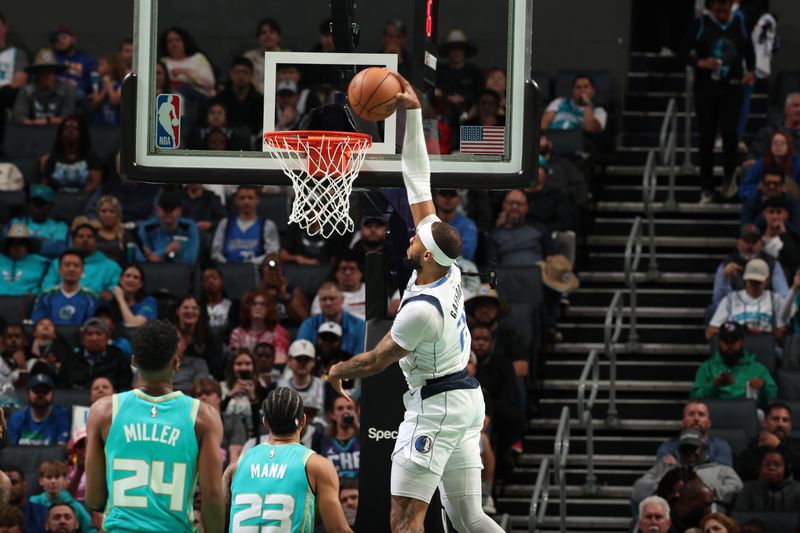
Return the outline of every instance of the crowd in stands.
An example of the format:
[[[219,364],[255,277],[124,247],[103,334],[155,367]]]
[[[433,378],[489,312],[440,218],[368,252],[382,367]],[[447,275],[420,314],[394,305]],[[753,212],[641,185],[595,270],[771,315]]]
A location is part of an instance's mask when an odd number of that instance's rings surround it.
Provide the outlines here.
[[[221,452],[227,464],[266,437],[259,416],[259,404],[276,385],[294,388],[302,397],[310,423],[302,442],[333,461],[341,478],[341,503],[351,519],[357,507],[360,447],[358,406],[339,399],[325,381],[330,366],[365,350],[365,255],[370,252],[384,255],[390,317],[398,310],[407,273],[397,272],[408,240],[389,236],[390,218],[361,196],[354,197],[357,231],[340,238],[322,239],[285,224],[286,194],[272,187],[187,185],[174,188],[131,182],[120,175],[118,153],[106,160],[96,152],[91,133],[119,124],[121,79],[132,70],[132,41],[122,40],[116,53],[96,56],[78,50],[78,37],[66,26],[57,26],[29,63],[27,52],[4,41],[9,23],[0,15],[0,54],[14,59],[0,64],[0,114],[7,125],[55,126],[53,146],[17,184],[25,198],[1,211],[3,228],[0,244],[0,396],[8,421],[8,445],[62,448],[62,454],[27,468],[2,464],[12,485],[11,506],[0,513],[0,527],[36,532],[66,521],[89,533],[101,524],[82,507],[86,411],[96,399],[136,386],[136,369],[131,366],[131,339],[139,325],[159,317],[175,322],[185,351],[173,386],[219,409],[225,430]],[[488,415],[482,437],[484,505],[493,513],[492,482],[509,475],[520,452],[538,346],[559,340],[558,315],[578,283],[574,273],[579,214],[589,201],[582,161],[556,156],[543,134],[539,171],[528,188],[479,196],[458,190],[435,190],[437,215],[457,228],[463,240],[462,269],[476,273],[478,264],[521,269],[523,277],[544,285],[543,312],[513,312],[520,296],[465,277],[466,306],[474,353],[469,368],[485,388]],[[186,145],[197,149],[251,149],[261,130],[264,51],[281,50],[281,25],[268,17],[257,24],[257,47],[232,58],[227,73],[216,68],[186,30],[173,26],[161,34],[156,84],[158,93],[180,92],[187,106]],[[439,142],[428,149],[446,153],[458,149],[459,124],[504,125],[505,71],[470,62],[478,51],[461,30],[452,31],[440,50],[446,60],[429,114],[439,120]],[[277,127],[295,128],[309,109],[329,100],[335,74],[324,67],[305,69],[286,64],[278,69]],[[574,99],[556,102],[553,128],[601,132],[606,120],[602,109],[592,104],[592,79],[581,75],[575,80]],[[404,24],[394,19],[385,25],[380,51],[398,54],[401,74],[411,68]],[[324,21],[315,51],[334,51],[329,24]],[[359,382],[344,385],[358,400]],[[38,473],[39,487],[26,483]],[[171,276],[155,285],[152,277]]]

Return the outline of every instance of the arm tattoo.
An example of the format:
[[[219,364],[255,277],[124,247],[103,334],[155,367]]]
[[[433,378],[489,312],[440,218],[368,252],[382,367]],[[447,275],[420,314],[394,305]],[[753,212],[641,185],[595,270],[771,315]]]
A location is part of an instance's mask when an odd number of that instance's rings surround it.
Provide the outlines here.
[[[394,362],[398,361],[410,353],[401,347],[392,339],[390,334],[387,334],[378,344],[374,349],[354,357],[340,364],[338,368],[339,377],[343,379],[350,379],[366,377],[379,373]]]

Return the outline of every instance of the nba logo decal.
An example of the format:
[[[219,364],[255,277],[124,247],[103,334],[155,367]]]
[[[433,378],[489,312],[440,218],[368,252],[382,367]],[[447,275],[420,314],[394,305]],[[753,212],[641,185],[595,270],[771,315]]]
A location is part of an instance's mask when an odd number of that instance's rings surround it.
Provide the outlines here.
[[[430,451],[432,444],[431,438],[426,435],[420,435],[415,441],[414,445],[416,450],[420,453],[427,453]]]
[[[181,96],[176,94],[158,94],[156,102],[156,147],[162,149],[175,149],[179,147],[180,141],[181,119]]]

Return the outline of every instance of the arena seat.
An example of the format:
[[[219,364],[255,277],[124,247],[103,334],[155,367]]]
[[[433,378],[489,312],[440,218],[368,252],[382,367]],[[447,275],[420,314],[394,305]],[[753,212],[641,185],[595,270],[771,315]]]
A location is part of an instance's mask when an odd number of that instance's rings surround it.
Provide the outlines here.
[[[13,296],[9,295],[0,296],[0,317],[7,323],[20,323],[31,316],[34,301],[30,296],[24,295]]]
[[[533,337],[531,322],[534,316],[529,304],[517,302],[510,304],[508,314],[500,320],[500,323],[505,329],[514,331],[519,333],[522,341],[521,352],[530,353]]]
[[[76,348],[80,343],[80,326],[74,325],[57,325],[56,330],[58,337],[65,341],[70,348]]]
[[[89,388],[85,388],[81,389],[55,389],[54,400],[56,404],[61,406],[70,411],[72,406],[88,406],[91,404],[90,399],[91,394]]]
[[[262,194],[258,208],[258,215],[263,218],[267,218],[271,220],[276,224],[278,231],[282,234],[287,230],[288,226],[287,195],[283,193],[276,193],[272,194]]]
[[[181,298],[190,293],[190,272],[188,266],[182,263],[150,263],[144,262],[138,264],[144,273],[145,283],[144,287],[145,293],[152,295],[161,294],[168,294],[176,298]]]
[[[796,532],[800,526],[800,515],[795,512],[783,512],[765,511],[761,512],[749,511],[733,511],[732,518],[740,524],[752,519],[758,520],[765,526],[764,531],[771,532]]]
[[[75,217],[83,213],[88,199],[87,195],[82,192],[71,192],[59,191],[55,193],[53,209],[51,215],[55,219],[63,221],[70,225]]]
[[[755,354],[756,361],[764,365],[770,373],[775,372],[776,364],[775,345],[774,338],[771,333],[762,333],[754,334],[748,333],[745,337],[744,350]],[[712,357],[717,351],[719,347],[718,335],[715,334],[709,341],[709,352]]]
[[[726,441],[730,446],[734,457],[747,448],[749,442],[744,432],[739,429],[733,428],[721,428],[713,427],[709,429],[709,435]]]
[[[757,413],[757,406],[755,400],[746,398],[736,399],[713,399],[707,398],[703,401],[708,405],[713,427],[717,429],[737,429],[744,432],[747,440],[753,438],[757,434],[759,425]]]
[[[574,156],[583,150],[583,132],[577,128],[570,130],[547,130],[546,135],[551,140],[552,146],[552,152],[558,155],[567,156]]]
[[[800,429],[800,400],[789,400],[783,399],[779,397],[776,401],[778,402],[785,403],[791,410],[792,426],[793,430],[792,433],[796,438],[796,434]]]
[[[0,464],[3,468],[11,466],[15,466],[21,469],[25,474],[25,478],[27,482],[27,491],[29,495],[39,492],[38,487],[38,467],[43,461],[48,460],[64,461],[66,457],[65,447],[60,445],[46,446],[22,446],[12,445],[0,450]]]
[[[40,168],[40,157],[36,156],[32,157],[18,157],[14,154],[11,154],[8,160],[8,162],[15,164],[22,174],[27,185],[28,184],[39,182]]]
[[[257,266],[251,263],[219,263],[217,266],[222,274],[224,284],[225,292],[228,298],[240,300],[245,293],[258,286],[259,282]]]
[[[594,83],[596,92],[595,103],[606,108],[611,102],[612,98],[612,83],[610,73],[606,70],[560,70],[557,74],[555,84],[555,91],[554,98],[559,97],[570,98],[572,94],[572,89],[575,76],[579,74],[589,75],[592,79]]]
[[[542,340],[542,312],[543,289],[540,268],[535,265],[530,266],[499,266],[495,268],[497,275],[497,293],[510,304],[509,318],[515,326],[525,328],[517,330],[523,333],[528,332],[530,337],[527,350],[531,355],[531,363],[536,365],[536,355]],[[527,306],[528,319],[518,313],[523,314]]]
[[[786,370],[780,369],[775,374],[775,378],[778,388],[778,396],[785,401],[800,401],[800,370]]]
[[[13,124],[10,123],[6,125],[4,144],[4,153],[15,158],[26,158],[38,157],[50,153],[55,142],[57,126],[37,126]]]
[[[119,127],[113,126],[94,126],[90,128],[90,136],[94,153],[99,157],[101,161],[107,161],[119,151],[120,143],[120,131]]]
[[[301,265],[294,263],[284,263],[284,272],[290,286],[300,287],[310,302],[311,302],[316,295],[318,288],[326,280],[331,269],[330,265]]]

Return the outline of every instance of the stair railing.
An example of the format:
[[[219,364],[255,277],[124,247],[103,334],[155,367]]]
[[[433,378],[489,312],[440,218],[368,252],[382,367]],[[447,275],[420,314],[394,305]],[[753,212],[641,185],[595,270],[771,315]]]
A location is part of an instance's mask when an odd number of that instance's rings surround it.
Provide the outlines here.
[[[541,460],[538,471],[529,509],[529,533],[538,533],[540,527],[543,523],[549,501],[550,479],[550,458],[546,457]]]
[[[635,219],[627,240],[624,255],[624,265],[625,283],[629,292],[629,323],[628,350],[635,351],[639,346],[637,327],[637,285],[636,276],[641,258],[642,250],[642,221],[639,215]]]
[[[678,121],[677,102],[675,98],[671,98],[668,103],[664,118],[661,126],[659,138],[659,149],[661,164],[667,166],[669,174],[669,178],[668,195],[664,207],[669,210],[673,210],[677,207],[675,196],[675,185],[677,170],[677,166],[676,161],[677,157]]]
[[[504,532],[511,532],[510,515],[507,513],[505,513],[500,516],[498,523],[501,528]]]
[[[658,279],[659,275],[656,253],[655,232],[655,210],[654,206],[657,187],[657,169],[655,152],[651,150],[648,155],[642,180],[643,201],[645,214],[647,218],[648,228],[648,268],[646,276],[647,280],[653,280]]]
[[[694,168],[691,159],[691,125],[693,100],[694,70],[691,66],[687,65],[685,78],[686,82],[685,89],[684,128],[684,158],[681,170],[684,173],[688,174],[692,173]]]
[[[537,533],[544,522],[548,504],[551,479],[559,485],[559,511],[560,533],[566,533],[566,469],[568,458],[570,442],[570,414],[568,406],[563,406],[556,432],[552,457],[544,457],[540,463],[529,508],[529,533]]]
[[[608,406],[606,420],[606,425],[610,427],[618,426],[619,420],[616,404],[617,353],[616,348],[622,333],[623,327],[624,312],[623,307],[623,295],[622,291],[616,291],[608,308],[605,316],[604,327],[604,340],[605,356],[609,362],[609,393]]]
[[[594,494],[598,492],[598,486],[596,477],[594,473],[594,441],[592,412],[599,388],[599,360],[597,350],[592,350],[588,356],[579,379],[577,395],[577,416],[579,424],[585,431],[586,437],[587,469],[587,473],[583,489],[585,494]]]

